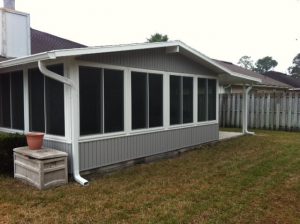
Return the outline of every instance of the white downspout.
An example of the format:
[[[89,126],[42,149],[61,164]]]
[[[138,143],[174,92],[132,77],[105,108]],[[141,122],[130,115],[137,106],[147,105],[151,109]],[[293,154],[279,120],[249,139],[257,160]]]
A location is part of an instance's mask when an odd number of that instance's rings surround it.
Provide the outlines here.
[[[72,115],[72,146],[73,168],[73,174],[75,181],[84,186],[88,185],[88,181],[85,179],[81,177],[79,170],[79,145],[78,141],[79,135],[79,128],[78,121],[79,121],[78,117],[79,113],[78,108],[79,108],[78,101],[79,93],[78,95],[78,90],[77,86],[72,80],[57,74],[47,69],[45,65],[42,61],[38,61],[38,66],[41,73],[50,78],[60,82],[63,83],[71,88],[71,99],[72,111],[71,109]]]
[[[252,86],[250,86],[246,89],[244,85],[243,87],[243,133],[245,134],[249,134],[253,135],[256,133],[252,132],[249,132],[248,129],[248,95],[250,91],[252,88]]]

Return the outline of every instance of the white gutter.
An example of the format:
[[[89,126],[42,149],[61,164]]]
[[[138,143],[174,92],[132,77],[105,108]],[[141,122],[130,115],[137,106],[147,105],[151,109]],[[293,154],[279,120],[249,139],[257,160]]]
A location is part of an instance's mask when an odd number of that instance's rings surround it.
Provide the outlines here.
[[[244,100],[243,105],[243,133],[246,134],[254,135],[256,133],[248,131],[248,97],[249,93],[252,88],[252,86],[250,86],[246,89],[244,85],[243,98],[243,102]]]
[[[78,140],[79,136],[78,113],[79,115],[78,107],[79,109],[77,100],[79,96],[78,92],[79,92],[77,87],[75,83],[71,80],[53,72],[47,69],[45,65],[42,61],[38,60],[38,66],[41,73],[50,78],[60,82],[70,87],[71,89],[71,99],[72,111],[71,109],[72,115],[72,146],[73,168],[73,174],[75,181],[84,186],[88,185],[88,181],[85,179],[81,177],[79,170],[79,145]]]

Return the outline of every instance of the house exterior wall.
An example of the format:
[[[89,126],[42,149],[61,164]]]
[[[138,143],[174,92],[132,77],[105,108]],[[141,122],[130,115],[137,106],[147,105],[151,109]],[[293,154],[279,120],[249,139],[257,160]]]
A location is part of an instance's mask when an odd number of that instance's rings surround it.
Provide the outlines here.
[[[202,126],[192,127],[163,131],[121,137],[98,140],[87,142],[81,142],[79,146],[80,164],[80,170],[83,171],[88,170],[135,159],[172,151],[218,140],[219,138],[219,128],[218,124],[211,124]]]
[[[121,52],[90,55],[86,55],[78,57],[76,59],[85,61],[94,62],[105,64],[136,68],[154,70],[160,71],[173,72],[194,74],[198,74],[212,76],[216,76],[217,74],[201,65],[182,55],[178,53],[166,53],[166,48],[161,48],[157,49],[144,50]]]

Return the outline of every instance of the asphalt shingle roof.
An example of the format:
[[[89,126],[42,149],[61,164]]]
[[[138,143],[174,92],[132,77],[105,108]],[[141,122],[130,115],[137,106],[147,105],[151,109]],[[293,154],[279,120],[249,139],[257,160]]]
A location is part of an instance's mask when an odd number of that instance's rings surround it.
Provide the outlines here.
[[[295,88],[300,88],[300,80],[292,77],[292,76],[287,75],[283,73],[274,71],[270,71],[265,73],[264,72],[264,76],[266,76],[281,82],[284,83],[285,83]]]
[[[63,49],[80,48],[85,47],[87,46],[65,39],[57,36],[44,32],[36,30],[31,28],[31,54],[33,54],[54,50]]]
[[[278,80],[276,80],[267,76],[263,75],[247,69],[245,69],[230,62],[215,60],[218,63],[224,67],[232,71],[238,73],[261,79],[263,81],[259,84],[256,85],[264,85],[268,86],[281,87],[289,88],[293,87],[290,84],[284,83]]]

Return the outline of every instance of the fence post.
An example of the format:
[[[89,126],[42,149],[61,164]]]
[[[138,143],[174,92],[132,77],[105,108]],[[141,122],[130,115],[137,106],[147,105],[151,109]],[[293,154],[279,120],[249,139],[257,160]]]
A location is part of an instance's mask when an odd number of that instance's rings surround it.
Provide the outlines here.
[[[237,104],[237,108],[236,106],[237,109],[236,120],[236,127],[240,127],[240,94],[235,95],[237,96],[237,102],[236,100]]]
[[[292,123],[293,129],[297,129],[297,124],[298,108],[298,93],[295,93],[294,98],[293,106],[294,104],[293,113],[293,125]]]
[[[265,94],[263,94],[261,98],[261,107],[260,105],[261,109],[261,115],[260,113],[261,117],[260,122],[261,123],[260,128],[264,128],[265,125],[264,124],[265,118],[264,120],[265,112],[264,108],[265,106],[265,102],[264,104],[265,98]]]
[[[231,114],[231,126],[234,127],[235,127],[235,117],[236,109],[235,111],[236,104],[235,102],[236,94],[232,94],[232,98],[231,111],[232,111]]]
[[[280,105],[277,101],[276,106],[276,123],[275,121],[276,125],[276,130],[280,129],[279,128],[280,116]]]
[[[270,121],[270,95],[268,92],[267,99],[266,114],[266,129],[269,129],[270,125],[269,127]]]
[[[231,94],[228,94],[227,99],[227,116],[226,125],[227,127],[230,126],[230,113],[231,99]]]
[[[291,128],[291,121],[292,115],[291,117],[292,107],[292,94],[290,91],[289,95],[288,106],[288,130],[292,129]]]

